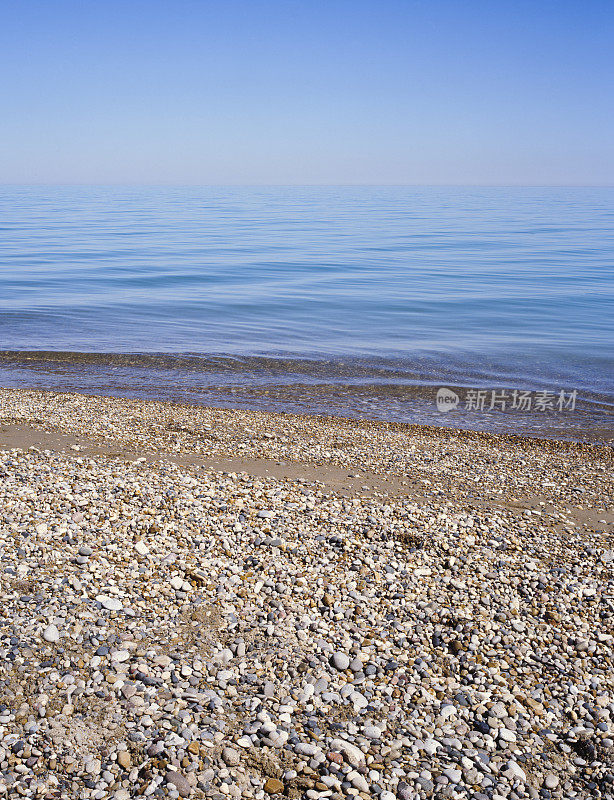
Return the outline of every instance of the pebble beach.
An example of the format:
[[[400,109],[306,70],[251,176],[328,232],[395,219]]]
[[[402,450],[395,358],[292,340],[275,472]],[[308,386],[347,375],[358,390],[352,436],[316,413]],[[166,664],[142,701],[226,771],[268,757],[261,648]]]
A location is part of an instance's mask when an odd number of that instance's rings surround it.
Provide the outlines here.
[[[0,796],[10,798],[125,800],[132,798],[307,798],[311,800],[416,800],[424,798],[614,798],[614,566],[612,450],[607,447],[335,418],[205,408],[72,394],[2,389],[0,404]]]

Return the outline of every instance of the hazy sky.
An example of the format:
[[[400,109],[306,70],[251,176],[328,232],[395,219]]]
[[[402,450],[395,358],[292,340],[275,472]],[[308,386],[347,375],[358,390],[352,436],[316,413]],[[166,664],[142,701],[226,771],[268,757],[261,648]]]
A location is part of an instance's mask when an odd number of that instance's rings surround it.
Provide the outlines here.
[[[36,183],[351,184],[614,184],[614,3],[610,0],[424,0],[167,0],[3,0],[0,9],[0,182]]]

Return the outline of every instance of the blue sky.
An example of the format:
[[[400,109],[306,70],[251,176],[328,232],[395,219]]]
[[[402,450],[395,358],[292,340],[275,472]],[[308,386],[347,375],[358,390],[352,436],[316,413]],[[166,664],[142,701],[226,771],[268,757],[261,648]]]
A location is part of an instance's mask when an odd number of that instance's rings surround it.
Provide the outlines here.
[[[6,0],[0,6],[0,183],[324,184],[614,184],[614,70],[612,52],[614,5],[610,0],[531,0],[427,0],[353,0],[214,0],[119,0],[44,1]]]

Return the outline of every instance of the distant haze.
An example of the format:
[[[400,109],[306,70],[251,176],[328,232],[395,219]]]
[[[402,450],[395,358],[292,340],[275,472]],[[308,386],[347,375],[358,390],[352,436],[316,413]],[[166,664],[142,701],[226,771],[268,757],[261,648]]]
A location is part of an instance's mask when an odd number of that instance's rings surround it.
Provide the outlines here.
[[[0,7],[0,115],[0,183],[296,184],[614,184],[613,38],[614,6],[610,1],[476,0],[267,0],[107,0],[103,2],[18,0]]]

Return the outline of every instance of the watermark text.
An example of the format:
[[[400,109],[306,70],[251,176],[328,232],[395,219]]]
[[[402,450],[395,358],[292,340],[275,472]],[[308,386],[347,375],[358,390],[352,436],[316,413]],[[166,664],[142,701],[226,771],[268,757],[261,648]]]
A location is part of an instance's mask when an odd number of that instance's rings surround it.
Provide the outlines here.
[[[558,391],[542,390],[536,391],[489,389],[472,389],[464,390],[464,397],[455,391],[447,387],[440,387],[437,392],[436,399],[436,405],[439,412],[446,413],[458,408],[467,411],[488,411],[497,410],[501,411],[538,412],[558,412],[575,410],[577,395],[577,389],[569,392],[562,390]]]

